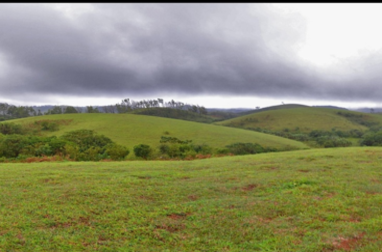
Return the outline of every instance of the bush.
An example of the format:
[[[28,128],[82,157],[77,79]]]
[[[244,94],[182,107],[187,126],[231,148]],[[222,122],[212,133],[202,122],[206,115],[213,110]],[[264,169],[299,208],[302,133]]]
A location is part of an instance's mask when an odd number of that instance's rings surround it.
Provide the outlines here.
[[[107,146],[105,152],[111,160],[123,160],[130,152],[126,147],[121,145],[115,144],[110,144],[108,145]]]
[[[93,130],[81,129],[65,133],[61,138],[64,140],[69,141],[74,143],[80,147],[80,151],[83,152],[90,148],[94,147],[98,147],[102,149],[106,147],[106,145],[111,144],[112,140],[109,138],[103,135],[96,135]]]
[[[199,145],[193,145],[195,144],[191,145],[192,149],[196,152],[195,153],[207,155],[205,154],[212,154],[213,150],[212,147],[209,146],[205,144]]]
[[[79,146],[72,143],[67,143],[64,148],[64,154],[70,158],[72,160],[79,160],[80,156],[80,150]]]
[[[161,154],[164,154],[171,158],[179,158],[183,159],[187,157],[189,157],[193,158],[198,154],[204,154],[202,155],[212,154],[213,150],[210,146],[203,144],[204,145],[199,145],[191,144],[192,140],[190,140],[182,141],[176,138],[173,138],[169,141],[164,141],[169,143],[170,144],[166,144],[161,141],[162,144],[159,146],[159,150]],[[162,139],[163,140],[163,136]]]
[[[349,141],[343,138],[341,138],[337,136],[321,136],[323,137],[318,137],[316,140],[316,142],[326,148],[333,147],[347,147],[352,145],[353,144]]]
[[[360,145],[363,146],[382,146],[382,131],[377,131],[379,132],[370,132],[366,133],[360,141]]]
[[[5,134],[3,135],[18,134],[23,134],[24,132],[21,125],[13,123],[4,123],[0,124],[0,133]]]
[[[140,157],[145,159],[147,160],[149,156],[152,152],[152,150],[150,146],[145,144],[141,144],[134,146],[134,153],[136,157]]]
[[[49,156],[53,154],[53,153],[52,149],[49,144],[44,144],[46,145],[42,145],[35,150],[35,154],[38,156]]]
[[[59,129],[59,125],[55,122],[49,121],[42,121],[41,124],[41,130],[46,131],[52,131],[50,132],[57,131]]]
[[[226,155],[230,153],[230,150],[227,148],[219,148],[215,150],[216,154],[221,155]]]
[[[103,153],[100,147],[96,146],[94,146],[87,149],[80,154],[79,160],[82,161],[97,161],[101,160],[103,156],[102,155]]]
[[[265,149],[260,145],[256,143],[257,144],[249,143],[233,143],[235,144],[228,145],[226,146],[231,153],[235,155],[255,154],[258,153],[266,152],[266,149]]]
[[[289,134],[287,137],[287,138],[299,141],[309,141],[310,139],[310,137],[306,134],[300,133],[297,133],[293,134]]]
[[[21,135],[17,135],[15,134],[13,135],[9,135],[2,138],[1,137],[0,144],[0,156],[3,156],[9,158],[16,158],[21,152],[25,145],[25,137]]]

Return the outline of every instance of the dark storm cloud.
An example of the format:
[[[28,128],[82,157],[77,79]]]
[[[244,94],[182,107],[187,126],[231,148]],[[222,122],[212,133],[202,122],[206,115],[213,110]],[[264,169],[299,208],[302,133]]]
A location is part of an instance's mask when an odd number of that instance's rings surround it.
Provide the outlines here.
[[[378,68],[364,70],[370,73],[367,78],[360,74],[354,73],[337,77],[333,75],[325,76],[299,61],[296,55],[299,45],[304,42],[305,27],[303,18],[296,14],[281,14],[265,4],[93,4],[90,9],[78,14],[76,8],[81,6],[74,4],[74,13],[59,10],[52,4],[0,4],[0,97],[12,97],[16,100],[19,94],[40,95],[61,95],[125,97],[134,94],[147,95],[156,94],[160,95],[173,93],[192,95],[208,94],[247,95],[274,97],[364,99],[378,99],[382,93],[381,88],[375,88],[375,83],[379,81]]]

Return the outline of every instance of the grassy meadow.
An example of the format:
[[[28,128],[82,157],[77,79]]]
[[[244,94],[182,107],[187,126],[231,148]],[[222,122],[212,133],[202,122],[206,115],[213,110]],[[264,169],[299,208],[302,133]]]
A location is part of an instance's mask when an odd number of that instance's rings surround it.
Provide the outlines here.
[[[113,162],[68,162],[0,164],[1,213],[0,218],[0,251],[305,251],[382,251],[382,174],[381,169],[382,147],[348,147],[350,148],[318,149],[217,158],[189,161],[135,161]]]
[[[334,128],[343,131],[358,130],[362,131],[367,130],[367,124],[382,124],[382,115],[370,114],[358,112],[335,109],[325,108],[303,107],[294,107],[283,109],[279,106],[277,109],[264,111],[242,116],[216,123],[216,124],[241,128],[250,129],[261,128],[274,131],[281,131],[285,129],[294,130],[298,129],[298,131],[307,133],[313,130],[322,130],[329,131]],[[354,116],[352,117],[339,115],[338,112]]]
[[[49,115],[25,118],[7,121],[19,124],[33,124],[33,122],[41,120],[66,120],[71,122],[61,126],[58,131],[43,133],[48,136],[53,135],[59,136],[69,131],[81,129],[88,129],[95,130],[96,133],[105,135],[117,143],[126,146],[131,150],[135,145],[142,144],[147,144],[154,147],[158,146],[161,136],[167,136],[176,137],[182,140],[191,140],[197,144],[206,144],[212,147],[223,147],[230,144],[238,142],[244,142],[257,143],[265,147],[272,147],[282,149],[300,149],[309,148],[301,142],[266,134],[241,129],[237,129],[215,125],[186,121],[182,120],[141,115],[125,114],[83,113],[85,114],[69,114]]]

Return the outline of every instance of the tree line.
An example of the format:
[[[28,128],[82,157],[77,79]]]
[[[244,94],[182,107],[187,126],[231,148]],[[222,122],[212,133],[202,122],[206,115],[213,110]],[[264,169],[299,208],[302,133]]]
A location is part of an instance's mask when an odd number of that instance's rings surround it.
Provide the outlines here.
[[[161,98],[135,101],[129,98],[125,98],[121,102],[114,105],[109,105],[97,107],[91,106],[87,106],[84,108],[76,108],[72,106],[54,106],[43,113],[40,109],[35,109],[31,106],[19,106],[11,105],[7,103],[0,103],[0,121],[4,120],[20,118],[33,116],[37,116],[55,114],[80,113],[126,113],[130,112],[134,110],[142,109],[155,108],[169,108],[189,111],[200,114],[207,114],[206,108],[202,106],[189,104],[183,102],[171,100],[169,101],[165,101]]]
[[[105,113],[125,113],[130,112],[134,110],[140,109],[155,108],[170,108],[174,109],[185,110],[201,114],[207,114],[206,108],[202,106],[189,104],[179,101],[174,101],[173,99],[167,102],[160,98],[156,99],[152,99],[136,101],[125,98],[121,102],[114,105],[110,105],[102,107]]]

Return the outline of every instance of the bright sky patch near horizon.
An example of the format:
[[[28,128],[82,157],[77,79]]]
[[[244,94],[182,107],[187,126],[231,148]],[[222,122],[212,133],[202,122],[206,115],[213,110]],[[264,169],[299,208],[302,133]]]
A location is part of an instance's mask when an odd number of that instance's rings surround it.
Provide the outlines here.
[[[382,94],[380,67],[382,63],[382,36],[379,31],[382,24],[382,4],[332,4],[328,3],[282,4],[128,4],[67,4],[7,4],[0,4],[0,101],[18,105],[68,105],[79,106],[116,104],[126,97],[136,100],[161,98],[186,102],[212,108],[251,108],[293,103],[309,105],[332,105],[352,108],[381,106],[380,98]]]

